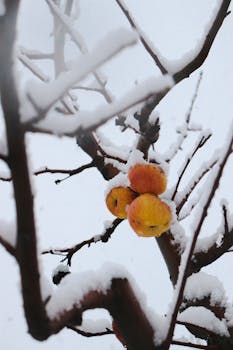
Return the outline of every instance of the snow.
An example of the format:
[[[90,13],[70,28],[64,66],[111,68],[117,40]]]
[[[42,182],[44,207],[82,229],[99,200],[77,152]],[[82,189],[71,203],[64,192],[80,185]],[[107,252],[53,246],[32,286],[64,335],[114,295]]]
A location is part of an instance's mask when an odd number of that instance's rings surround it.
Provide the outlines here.
[[[227,327],[226,321],[223,319],[224,320],[219,320],[214,314],[214,313],[207,309],[203,307],[199,306],[200,307],[191,307],[187,309],[180,314],[179,315],[178,320],[184,322],[188,322],[197,325],[213,332],[221,336],[225,336],[229,337],[229,333]]]
[[[225,293],[222,284],[217,277],[208,274],[203,272],[199,272],[191,275],[187,280],[184,292],[185,299],[189,300],[193,300],[202,299],[206,297],[210,297],[210,305],[214,305],[218,304],[224,307],[227,303]]]
[[[2,238],[7,242],[14,247],[16,244],[16,223],[14,222],[10,222],[3,220],[5,219],[0,219],[0,234],[1,238]]]
[[[7,156],[8,154],[8,147],[6,139],[5,131],[2,131],[0,135],[0,154],[4,156]],[[0,108],[0,113],[1,111],[1,106]]]
[[[162,63],[166,68],[169,74],[174,74],[180,71],[181,70],[194,59],[198,55],[202,48],[207,35],[216,17],[218,10],[221,5],[217,5],[211,15],[211,17],[206,25],[204,29],[204,32],[198,40],[196,40],[196,43],[192,42],[192,48],[187,51],[181,58],[174,60],[168,60],[160,54],[160,59]]]
[[[127,93],[122,97],[108,105],[99,106],[94,112],[81,111],[76,115],[65,116],[65,117],[51,112],[45,119],[36,124],[40,130],[50,132],[60,136],[62,135],[75,136],[79,128],[95,128],[101,124],[103,124],[114,116],[123,112],[132,106],[137,104],[145,100],[151,96],[168,89],[169,90],[173,84],[170,76],[166,76],[148,79],[137,86]],[[42,92],[41,100],[44,100]],[[47,86],[45,91],[48,93]]]
[[[112,326],[110,321],[106,319],[100,319],[96,320],[85,318],[85,314],[84,312],[84,317],[82,323],[82,325],[78,328],[86,332],[95,333],[106,331],[106,329],[112,329]]]
[[[214,234],[207,237],[199,238],[197,241],[195,248],[194,253],[203,252],[207,252],[209,248],[215,244],[219,236],[219,233],[214,233]]]
[[[53,12],[63,25],[71,36],[74,41],[78,46],[80,48],[81,52],[86,53],[87,51],[85,45],[81,36],[77,31],[78,30],[74,30],[72,23],[69,18],[70,17],[66,16],[54,2],[50,0],[46,0],[46,1]]]
[[[97,46],[97,47],[90,52],[83,55],[72,64],[69,71],[61,73],[56,80],[46,84],[32,82],[29,88],[29,93],[32,100],[36,107],[44,111],[48,110],[56,101],[64,95],[67,90],[80,81],[102,64],[114,56],[127,47],[136,44],[137,40],[137,33],[123,29],[118,29],[107,34],[105,38]]]
[[[164,338],[166,330],[166,319],[155,314],[153,310],[146,305],[146,297],[139,289],[134,279],[122,266],[108,262],[98,271],[86,271],[83,273],[75,273],[69,274],[65,277],[62,280],[58,287],[54,290],[52,295],[46,306],[48,315],[51,319],[58,318],[60,314],[62,314],[64,310],[70,310],[74,306],[78,307],[81,305],[83,297],[89,292],[93,290],[104,293],[110,288],[112,278],[127,278],[145,314],[155,331],[155,343],[160,343]],[[81,326],[85,327],[85,323]]]
[[[4,16],[5,14],[6,9],[5,8],[5,0],[0,0],[0,16]]]
[[[57,275],[57,273],[62,272],[67,273],[69,272],[69,268],[68,265],[60,264],[53,270],[52,275],[52,277]]]
[[[180,252],[182,252],[185,250],[187,243],[187,238],[185,234],[185,231],[181,224],[174,218],[176,218],[176,214],[174,211],[174,203],[173,206],[171,201],[169,205],[169,206],[172,210],[172,215],[173,221],[171,226],[170,229],[172,233],[173,238],[172,243],[177,246],[180,246]]]
[[[105,197],[113,188],[120,187],[129,187],[130,183],[127,174],[121,173],[119,173],[109,181],[108,182],[107,187],[105,193]]]

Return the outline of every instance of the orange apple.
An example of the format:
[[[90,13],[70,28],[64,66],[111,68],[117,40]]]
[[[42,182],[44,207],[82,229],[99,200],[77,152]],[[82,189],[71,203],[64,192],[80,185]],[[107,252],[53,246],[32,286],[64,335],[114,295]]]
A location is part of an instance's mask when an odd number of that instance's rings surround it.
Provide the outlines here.
[[[166,189],[167,182],[165,174],[163,170],[158,166],[151,164],[141,164],[139,163],[129,169],[128,176],[130,183],[130,187],[136,192],[141,194],[146,193],[152,193],[157,195],[163,193]]]
[[[128,219],[132,229],[136,232],[138,236],[146,237],[159,236],[166,231],[167,231],[170,226],[172,218],[172,215],[170,207],[158,197],[154,195],[149,193],[144,193],[146,194],[139,195],[130,205],[128,209]]]
[[[134,191],[127,187],[116,187],[111,189],[106,198],[106,204],[111,213],[116,216],[123,219],[128,217],[127,216],[127,208],[136,197],[137,195]]]

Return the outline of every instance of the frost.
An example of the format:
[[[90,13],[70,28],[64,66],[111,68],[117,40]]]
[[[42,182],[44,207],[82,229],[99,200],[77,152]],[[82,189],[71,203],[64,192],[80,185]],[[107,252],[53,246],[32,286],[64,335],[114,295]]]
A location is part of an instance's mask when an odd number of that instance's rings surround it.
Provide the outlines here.
[[[54,112],[49,113],[47,117],[39,122],[38,125],[42,130],[54,133],[58,135],[62,135],[66,134],[74,137],[79,127],[86,128],[95,127],[100,124],[103,124],[114,116],[123,112],[132,106],[145,100],[150,96],[169,88],[174,84],[170,76],[166,75],[166,76],[148,79],[127,93],[122,97],[108,105],[101,106],[94,111],[82,111],[75,115],[61,116]],[[38,94],[42,92],[41,100],[43,103],[43,96],[50,93],[47,90],[47,85],[46,85],[46,89],[42,94],[43,88],[38,90]]]
[[[185,299],[190,300],[202,299],[205,297],[210,297],[210,304],[213,305],[219,304],[222,305],[226,305],[227,303],[226,299],[225,292],[220,281],[215,277],[203,272],[198,272],[200,273],[193,274],[188,278],[185,289],[184,294]]]
[[[84,54],[71,65],[71,69],[67,72],[61,73],[57,79],[47,84],[31,83],[30,90],[30,95],[33,102],[37,107],[43,110],[49,109],[58,99],[62,97],[69,88],[83,79],[87,75],[126,47],[135,44],[137,41],[137,36],[135,32],[122,29],[117,30],[117,31],[109,33],[104,40],[102,40],[95,49],[89,53]]]
[[[195,248],[194,253],[203,252],[207,252],[209,248],[215,244],[218,238],[219,234],[217,233],[214,234],[208,237],[200,238],[197,240]]]
[[[185,232],[183,228],[180,224],[179,222],[174,219],[176,216],[176,212],[174,212],[174,203],[173,205],[169,204],[169,206],[172,210],[172,215],[173,221],[170,229],[172,233],[173,237],[172,243],[179,246],[181,251],[184,251],[186,247],[187,243],[187,238],[185,234]]]
[[[68,266],[63,264],[59,264],[53,271],[52,273],[52,277],[56,275],[60,272],[68,273],[69,272],[69,268]]]
[[[222,336],[226,336],[229,337],[229,334],[225,320],[219,320],[214,314],[214,313],[209,310],[205,308],[200,306],[201,307],[191,307],[187,309],[180,314],[178,318],[179,321],[184,322],[193,323],[191,324],[197,325],[213,332]]]
[[[107,195],[113,188],[118,187],[129,187],[130,184],[129,181],[127,174],[119,173],[113,178],[109,181],[105,192],[105,196],[107,196]]]
[[[144,158],[144,154],[140,151],[138,149],[134,149],[130,154],[128,159],[126,167],[126,171],[128,170],[135,165],[141,163],[141,164],[145,164],[147,163]]]
[[[101,235],[95,235],[94,237],[94,241],[95,243],[101,240]]]

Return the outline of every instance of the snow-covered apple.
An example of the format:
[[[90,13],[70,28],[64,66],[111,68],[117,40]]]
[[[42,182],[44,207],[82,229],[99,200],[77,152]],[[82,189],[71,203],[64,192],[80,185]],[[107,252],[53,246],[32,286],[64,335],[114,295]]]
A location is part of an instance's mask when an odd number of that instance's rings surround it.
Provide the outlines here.
[[[122,219],[127,218],[127,208],[136,197],[137,195],[134,191],[127,187],[116,187],[111,189],[111,190],[107,195],[106,200],[106,204],[111,213],[115,216]]]
[[[131,226],[138,236],[146,237],[159,236],[163,233],[167,231],[170,226],[172,219],[172,213],[170,207],[163,201],[155,195],[148,193],[146,193],[139,196],[133,200],[128,209],[128,219]]]
[[[128,173],[128,177],[130,182],[130,187],[136,192],[141,194],[146,193],[152,193],[157,195],[163,193],[166,189],[167,182],[165,174],[161,167],[157,166],[153,164],[149,164],[139,163],[130,168]]]

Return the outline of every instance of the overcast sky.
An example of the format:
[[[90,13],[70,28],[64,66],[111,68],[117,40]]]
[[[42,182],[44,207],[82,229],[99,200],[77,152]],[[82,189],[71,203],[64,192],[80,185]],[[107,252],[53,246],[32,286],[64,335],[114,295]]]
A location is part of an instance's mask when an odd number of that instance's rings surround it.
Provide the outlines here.
[[[105,207],[104,198],[107,184],[96,170],[87,171],[64,182],[58,186],[54,184],[54,180],[62,177],[58,175],[42,175],[35,178],[36,206],[36,215],[40,249],[65,247],[75,244],[102,232],[104,221],[114,219]],[[159,314],[166,313],[172,298],[172,289],[166,268],[154,239],[146,239],[138,238],[129,227],[128,223],[124,221],[116,231],[107,245],[99,243],[89,249],[84,248],[73,258],[72,271],[75,272],[99,269],[104,262],[115,262],[121,264],[133,275],[146,298],[147,304]],[[199,43],[219,1],[213,0],[162,0],[125,0],[132,13],[140,26],[166,60],[179,60]],[[200,124],[213,131],[214,135],[206,151],[194,163],[194,168],[198,166],[203,159],[207,160],[222,144],[232,119],[233,50],[232,45],[233,19],[231,15],[226,19],[222,28],[202,69],[204,73],[198,97],[192,117],[193,122]],[[0,295],[0,336],[2,347],[16,350],[31,349],[39,350],[62,349],[66,346],[82,349],[120,350],[123,346],[112,336],[100,337],[92,339],[81,337],[69,330],[65,330],[41,343],[35,341],[28,335],[23,313],[18,271],[15,261],[0,247],[1,262],[0,267],[1,282]],[[111,30],[123,27],[129,28],[128,24],[114,0],[80,0],[75,11],[78,15],[75,25],[85,40],[90,50]],[[160,73],[140,44],[122,53],[101,68],[108,78],[108,87],[114,96],[119,97],[138,83],[151,76],[155,76]],[[74,139],[60,138],[44,135],[28,135],[27,140],[28,151],[33,170],[43,167],[71,169],[88,162],[89,158],[78,148]],[[18,28],[18,45],[31,49],[49,51],[53,48],[52,25],[52,17],[44,0],[23,0],[21,6]],[[156,150],[162,154],[168,151],[170,143],[176,140],[176,127],[181,125],[190,103],[199,74],[195,72],[192,76],[176,86],[158,107],[161,121],[161,137]],[[228,295],[232,298],[232,279],[224,276],[233,276],[229,254],[205,270],[219,277],[226,287]],[[0,183],[1,200],[0,205],[0,219],[14,220],[14,210],[12,189],[9,183]],[[117,147],[122,146],[132,147],[136,137],[132,132],[120,133],[110,124],[101,129]],[[81,94],[80,101],[81,108],[94,110],[96,106],[105,103],[102,97],[92,94]],[[48,280],[59,261],[59,256],[43,256],[42,264]],[[209,221],[202,235],[208,235],[212,233],[220,219],[220,215],[212,213],[216,220]],[[35,78],[19,64],[17,68],[20,80],[24,83]],[[225,197],[232,203],[232,194],[228,190],[231,179],[227,174],[222,187]],[[172,165],[169,174],[169,187],[174,184],[176,174],[182,163]],[[52,66],[45,61],[41,66],[45,73],[53,77]],[[71,42],[67,45],[70,57],[76,57],[79,53]],[[108,317],[106,312],[89,312],[89,317]],[[189,150],[189,143],[184,146]]]

